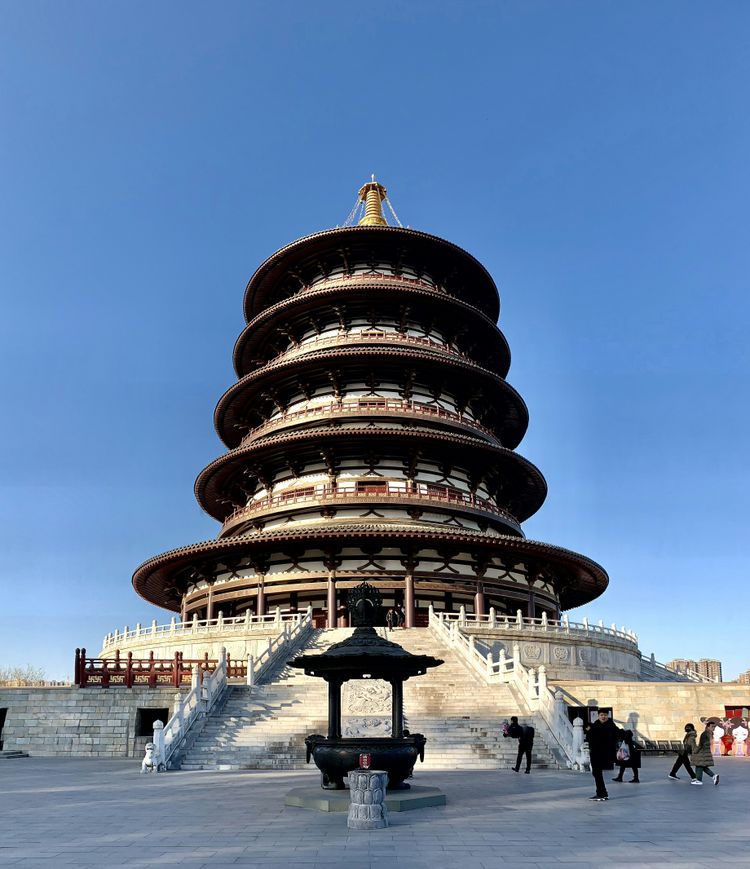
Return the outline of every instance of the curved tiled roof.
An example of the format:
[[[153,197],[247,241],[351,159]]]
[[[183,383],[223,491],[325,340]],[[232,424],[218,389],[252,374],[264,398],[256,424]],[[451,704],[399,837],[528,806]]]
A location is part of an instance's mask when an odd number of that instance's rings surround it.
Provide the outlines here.
[[[261,340],[264,334],[272,325],[278,314],[286,315],[291,310],[313,308],[328,304],[341,296],[342,292],[351,293],[354,287],[375,295],[382,294],[386,296],[395,294],[396,286],[380,281],[371,281],[359,276],[356,281],[350,281],[349,286],[339,285],[318,289],[312,289],[281,301],[261,311],[243,330],[238,337],[233,350],[233,364],[239,378],[245,373],[243,360],[249,351],[249,347],[257,340]],[[503,377],[507,376],[511,357],[509,345],[503,333],[489,317],[478,308],[457,297],[404,284],[398,288],[399,298],[415,296],[426,302],[446,305],[455,308],[456,316],[466,312],[477,318],[488,331],[492,330],[497,337],[500,352],[497,358],[497,372]]]
[[[493,278],[481,263],[464,249],[440,237],[415,230],[386,226],[356,226],[326,230],[312,234],[294,241],[274,253],[260,265],[247,284],[244,300],[245,317],[248,322],[262,309],[277,300],[267,298],[277,283],[301,262],[320,253],[343,251],[355,244],[363,246],[370,244],[395,247],[408,246],[410,251],[417,251],[427,254],[432,268],[438,264],[443,256],[453,270],[457,260],[476,281],[479,305],[491,319],[496,321],[499,314],[499,295]]]
[[[331,348],[322,349],[270,363],[246,375],[226,390],[217,404],[214,417],[216,431],[228,447],[235,447],[241,440],[243,435],[234,425],[235,403],[240,395],[249,387],[280,372],[296,372],[325,361],[363,360],[372,357],[384,357],[392,361],[402,359],[428,363],[437,363],[454,371],[462,370],[491,382],[497,390],[498,396],[504,399],[506,407],[506,440],[511,447],[517,446],[525,433],[528,422],[528,411],[522,398],[516,390],[499,375],[471,361],[455,355],[430,349],[401,347],[397,345],[384,347],[376,346],[348,347],[344,345]]]
[[[166,552],[143,563],[134,573],[133,584],[138,594],[154,604],[175,610],[179,608],[179,601],[165,593],[174,572],[196,561],[220,561],[222,557],[258,550],[275,549],[292,542],[353,543],[361,540],[380,538],[390,543],[409,542],[443,545],[469,546],[476,549],[491,549],[531,560],[558,576],[560,599],[563,610],[583,605],[600,595],[608,585],[608,576],[602,567],[587,557],[561,547],[522,538],[467,530],[419,529],[411,525],[380,525],[374,522],[339,527],[333,526],[262,531],[239,537],[231,537],[198,543]]]
[[[542,474],[531,462],[512,450],[468,435],[424,429],[384,428],[347,428],[315,427],[272,435],[231,451],[210,463],[197,478],[195,485],[195,495],[202,507],[215,518],[224,519],[232,509],[222,509],[222,475],[226,479],[231,473],[233,466],[239,467],[274,451],[283,456],[293,450],[295,446],[316,448],[329,442],[356,441],[385,441],[390,439],[405,447],[422,442],[426,444],[437,445],[448,451],[462,448],[468,451],[457,464],[466,466],[470,469],[494,460],[515,470],[517,490],[515,500],[523,507],[515,512],[519,521],[524,521],[541,507],[547,492],[546,482]]]

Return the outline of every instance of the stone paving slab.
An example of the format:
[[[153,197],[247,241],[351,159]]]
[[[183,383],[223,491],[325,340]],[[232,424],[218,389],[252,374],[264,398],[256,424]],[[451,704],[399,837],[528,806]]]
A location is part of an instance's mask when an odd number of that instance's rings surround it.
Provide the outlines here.
[[[349,812],[350,796],[348,789],[335,791],[322,789],[317,782],[314,786],[292,788],[285,794],[284,801],[285,806],[304,808],[312,811],[335,812]],[[399,790],[388,792],[385,798],[385,804],[390,812],[398,812],[416,810],[432,806],[442,806],[446,804],[445,794],[438,788],[412,784],[409,790]]]
[[[722,778],[721,786],[690,787],[686,778],[676,783],[666,778],[671,758],[645,758],[641,785],[611,783],[608,803],[588,803],[594,785],[590,775],[544,769],[527,776],[509,772],[416,771],[415,783],[444,789],[449,804],[391,816],[390,828],[366,832],[348,831],[344,815],[313,812],[284,806],[284,795],[292,788],[317,784],[317,771],[181,772],[144,776],[134,760],[30,758],[4,762],[0,768],[0,867],[152,867],[276,867],[286,866],[417,869],[584,869],[650,867],[750,867],[750,826],[749,821],[750,759],[723,758],[716,763]]]

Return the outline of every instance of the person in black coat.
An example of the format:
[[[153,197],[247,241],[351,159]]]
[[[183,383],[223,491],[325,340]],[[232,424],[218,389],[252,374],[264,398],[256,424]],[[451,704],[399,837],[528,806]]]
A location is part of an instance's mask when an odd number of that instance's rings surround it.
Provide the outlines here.
[[[526,766],[525,773],[529,775],[531,767],[531,754],[533,747],[533,743],[535,732],[534,728],[529,725],[519,725],[518,716],[512,716],[508,728],[503,733],[503,737],[517,738],[519,741],[518,752],[515,766],[513,768],[514,772],[519,772],[524,755],[526,758]]]
[[[596,720],[589,727],[585,738],[589,745],[591,769],[596,785],[596,794],[589,799],[596,801],[608,800],[608,793],[604,783],[603,772],[614,768],[618,744],[622,736],[622,732],[609,717],[608,711],[600,710]]]
[[[625,769],[631,768],[633,776],[630,783],[639,783],[639,771],[641,764],[641,751],[639,746],[634,742],[632,730],[625,730],[623,737],[623,745],[627,747],[628,759],[621,759],[618,755],[617,762],[620,770],[618,776],[612,780],[616,782],[623,782],[623,776]]]

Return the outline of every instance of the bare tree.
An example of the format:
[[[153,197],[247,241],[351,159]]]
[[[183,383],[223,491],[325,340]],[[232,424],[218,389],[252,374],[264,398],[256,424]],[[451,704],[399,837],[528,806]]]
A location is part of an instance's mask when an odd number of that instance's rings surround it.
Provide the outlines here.
[[[0,666],[0,684],[7,684],[24,686],[45,681],[46,674],[44,669],[30,664],[20,666]]]

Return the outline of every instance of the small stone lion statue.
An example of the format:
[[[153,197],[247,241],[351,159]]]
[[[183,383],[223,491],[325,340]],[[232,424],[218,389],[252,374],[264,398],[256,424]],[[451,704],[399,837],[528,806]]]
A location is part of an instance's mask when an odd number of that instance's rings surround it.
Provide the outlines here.
[[[156,745],[152,742],[148,742],[145,747],[145,755],[142,761],[141,768],[141,774],[152,772],[153,773],[158,771],[157,764],[157,760],[155,753]]]

